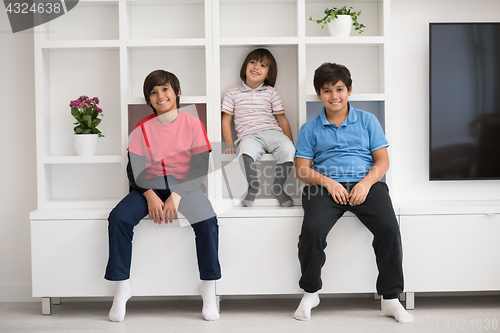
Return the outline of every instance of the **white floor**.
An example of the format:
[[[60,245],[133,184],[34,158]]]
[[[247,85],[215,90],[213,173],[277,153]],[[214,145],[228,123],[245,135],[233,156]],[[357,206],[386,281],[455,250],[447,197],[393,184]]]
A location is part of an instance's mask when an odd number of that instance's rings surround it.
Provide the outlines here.
[[[464,296],[420,297],[416,296],[415,303],[415,310],[410,311],[416,319],[414,323],[405,325],[399,324],[392,319],[383,316],[380,310],[380,302],[369,297],[353,298],[323,298],[321,304],[313,310],[313,319],[308,322],[299,322],[293,318],[293,313],[299,302],[299,298],[271,299],[262,298],[252,299],[223,299],[221,305],[221,320],[214,322],[205,322],[201,316],[201,300],[174,300],[166,298],[161,300],[132,300],[128,303],[126,319],[123,323],[108,322],[107,315],[111,302],[95,301],[70,302],[62,299],[62,305],[52,305],[52,315],[41,315],[41,303],[0,303],[0,332],[76,332],[185,332],[196,333],[211,332],[224,333],[257,332],[261,333],[272,332],[423,332],[458,332],[465,331],[488,332],[500,332],[500,296]]]

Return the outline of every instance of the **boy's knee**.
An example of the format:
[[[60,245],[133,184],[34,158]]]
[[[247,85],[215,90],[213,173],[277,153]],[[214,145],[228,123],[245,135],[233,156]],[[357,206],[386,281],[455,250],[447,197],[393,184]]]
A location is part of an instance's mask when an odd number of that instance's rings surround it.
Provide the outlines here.
[[[132,216],[128,213],[124,211],[118,206],[117,205],[110,213],[108,217],[108,225],[110,229],[119,228],[121,229],[126,228],[133,228],[133,226],[137,223],[134,223]]]
[[[214,215],[214,217],[209,218],[199,222],[195,223],[192,224],[193,230],[194,228],[197,233],[207,233],[218,232],[219,225],[217,219]]]
[[[304,222],[299,239],[299,243],[315,241],[318,241],[323,243],[326,238],[326,235],[323,229],[317,227],[316,225],[310,224],[305,224]]]
[[[305,186],[302,193],[302,201],[304,209],[308,206],[313,207],[318,205],[322,205],[321,202],[323,202],[322,197],[326,195],[327,196],[328,196],[328,192],[326,188],[322,186],[314,184],[310,184],[310,185]]]
[[[397,224],[396,225],[392,224],[393,225],[387,225],[379,230],[378,231],[379,234],[384,241],[385,243],[396,244],[400,244],[401,242],[401,237],[400,230]]]
[[[120,220],[119,214],[116,212],[116,208],[114,208],[110,213],[108,217],[108,221],[109,225],[115,224],[119,222]]]

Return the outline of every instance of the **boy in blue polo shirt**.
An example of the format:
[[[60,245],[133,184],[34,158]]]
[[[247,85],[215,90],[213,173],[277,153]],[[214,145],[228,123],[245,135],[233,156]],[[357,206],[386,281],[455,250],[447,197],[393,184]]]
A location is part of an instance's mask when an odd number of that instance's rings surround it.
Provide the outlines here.
[[[398,296],[403,290],[402,249],[400,232],[386,184],[380,181],[390,167],[387,149],[388,144],[380,124],[375,116],[367,112],[353,108],[347,100],[352,92],[352,82],[349,70],[344,66],[332,63],[324,63],[315,71],[314,82],[315,92],[325,107],[320,114],[303,125],[300,130],[296,148],[296,169],[297,177],[308,185],[304,187],[302,198],[304,217],[298,247],[302,275],[299,284],[305,293],[293,317],[299,320],[310,320],[311,310],[319,304],[318,290],[322,288],[321,269],[326,260],[325,250],[327,234],[346,210],[353,212],[375,237],[373,242],[379,274],[376,285],[378,294],[383,296],[382,311],[387,316],[394,317],[398,322],[408,323],[413,321],[413,317],[406,311],[398,300]]]

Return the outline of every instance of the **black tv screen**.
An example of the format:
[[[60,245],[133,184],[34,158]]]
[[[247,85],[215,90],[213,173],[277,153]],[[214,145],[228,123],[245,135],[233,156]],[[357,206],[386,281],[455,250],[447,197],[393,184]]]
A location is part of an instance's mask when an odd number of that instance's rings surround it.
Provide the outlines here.
[[[430,28],[430,180],[500,179],[500,23],[431,23]]]

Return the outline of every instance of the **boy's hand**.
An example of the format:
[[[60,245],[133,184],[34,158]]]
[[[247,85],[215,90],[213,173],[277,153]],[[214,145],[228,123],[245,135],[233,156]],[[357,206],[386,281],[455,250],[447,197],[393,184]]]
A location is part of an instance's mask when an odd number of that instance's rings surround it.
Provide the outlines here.
[[[169,197],[168,197],[163,206],[163,211],[162,209],[163,214],[166,218],[164,223],[172,223],[174,219],[177,219],[177,212],[181,198],[182,197],[178,194],[174,192],[173,191]]]
[[[144,191],[144,195],[147,200],[149,217],[155,222],[153,223],[161,224],[164,220],[164,215],[163,210],[164,204],[163,202],[153,190],[149,190],[145,192]]]
[[[332,186],[328,187],[330,194],[331,194],[334,201],[339,204],[345,205],[348,203],[349,195],[349,194],[345,188],[340,183],[336,182],[333,183]]]
[[[235,147],[231,147],[226,149],[223,151],[223,154],[234,154],[236,153],[236,149]]]
[[[360,205],[365,201],[371,187],[371,186],[364,183],[364,182],[360,181],[352,188],[350,193],[349,194],[349,203],[351,206],[355,206]]]

